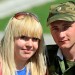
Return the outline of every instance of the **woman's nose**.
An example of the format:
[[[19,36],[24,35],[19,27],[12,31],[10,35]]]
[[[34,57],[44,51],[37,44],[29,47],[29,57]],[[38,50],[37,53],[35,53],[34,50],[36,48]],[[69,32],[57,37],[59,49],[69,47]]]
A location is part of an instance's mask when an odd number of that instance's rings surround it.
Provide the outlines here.
[[[33,43],[32,39],[28,39],[26,42],[26,46],[32,46],[33,44]]]

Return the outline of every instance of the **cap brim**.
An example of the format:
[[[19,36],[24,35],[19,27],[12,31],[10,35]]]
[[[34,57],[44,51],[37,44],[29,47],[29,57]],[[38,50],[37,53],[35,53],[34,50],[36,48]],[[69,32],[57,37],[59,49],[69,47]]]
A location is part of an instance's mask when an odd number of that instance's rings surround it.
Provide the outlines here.
[[[59,14],[55,15],[53,17],[49,18],[48,23],[48,25],[53,22],[57,20],[61,20],[70,21],[75,21],[75,14]]]

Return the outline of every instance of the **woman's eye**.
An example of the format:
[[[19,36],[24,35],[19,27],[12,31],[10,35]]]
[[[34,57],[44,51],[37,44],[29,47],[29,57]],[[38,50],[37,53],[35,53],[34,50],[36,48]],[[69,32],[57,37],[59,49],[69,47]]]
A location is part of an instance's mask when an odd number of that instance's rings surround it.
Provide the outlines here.
[[[32,41],[38,41],[39,39],[38,38],[34,38],[33,36],[33,38],[25,36],[21,36],[20,39],[27,41],[30,39],[32,39]]]
[[[21,36],[20,39],[27,40],[29,38],[25,36]]]
[[[40,39],[36,38],[32,38],[33,41],[38,41]]]

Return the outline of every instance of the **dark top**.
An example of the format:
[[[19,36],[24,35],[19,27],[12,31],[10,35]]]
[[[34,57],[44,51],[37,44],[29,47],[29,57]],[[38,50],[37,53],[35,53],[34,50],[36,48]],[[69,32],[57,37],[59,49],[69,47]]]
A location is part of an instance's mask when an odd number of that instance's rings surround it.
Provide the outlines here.
[[[45,46],[47,47],[46,53],[47,61],[48,70],[50,75],[75,75],[75,62],[71,62],[66,60],[64,56],[63,55],[63,60],[62,60],[57,56],[57,52],[59,47],[56,45],[49,45]],[[64,71],[62,68],[63,66],[65,69]],[[63,61],[64,65],[62,63]]]

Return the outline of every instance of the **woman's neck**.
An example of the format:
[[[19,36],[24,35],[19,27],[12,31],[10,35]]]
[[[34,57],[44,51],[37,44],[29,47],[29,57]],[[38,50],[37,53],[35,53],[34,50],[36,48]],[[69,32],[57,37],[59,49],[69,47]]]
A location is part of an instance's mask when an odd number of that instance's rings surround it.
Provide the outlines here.
[[[24,61],[20,60],[19,61],[17,60],[15,61],[16,65],[16,69],[19,70],[23,69],[27,63],[27,61],[22,60]]]

